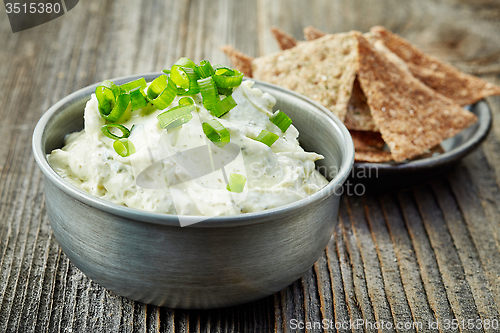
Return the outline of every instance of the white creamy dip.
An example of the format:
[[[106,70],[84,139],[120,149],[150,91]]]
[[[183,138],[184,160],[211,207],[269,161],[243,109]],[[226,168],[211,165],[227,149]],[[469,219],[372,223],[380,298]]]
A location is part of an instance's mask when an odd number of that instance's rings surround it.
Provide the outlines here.
[[[73,185],[94,196],[125,206],[159,213],[212,216],[236,214],[260,211],[288,204],[309,196],[329,183],[315,168],[314,161],[323,158],[320,154],[306,152],[299,146],[297,129],[292,125],[284,133],[269,120],[276,100],[271,95],[253,87],[253,81],[245,81],[231,94],[238,105],[219,119],[215,118],[204,108],[200,97],[195,98],[196,111],[192,111],[194,118],[180,127],[166,131],[159,126],[156,116],[164,111],[149,107],[133,112],[123,125],[130,129],[135,124],[128,139],[135,145],[136,152],[127,157],[120,156],[113,150],[113,140],[102,134],[101,127],[107,123],[100,115],[95,93],[87,103],[84,111],[85,127],[82,131],[68,135],[63,148],[52,151],[48,158],[50,164],[57,173]],[[230,133],[230,142],[240,146],[240,154],[225,166],[196,179],[191,178],[185,166],[167,157],[201,146],[207,146],[208,140],[202,129],[202,123],[212,119],[217,119]],[[161,188],[143,188],[137,184],[137,176],[153,163],[159,161],[166,185]],[[240,193],[228,192],[225,179],[232,173],[243,174],[247,179],[244,190]],[[263,129],[279,135],[279,139],[270,147],[265,144],[255,140]],[[177,97],[169,108],[179,105]]]

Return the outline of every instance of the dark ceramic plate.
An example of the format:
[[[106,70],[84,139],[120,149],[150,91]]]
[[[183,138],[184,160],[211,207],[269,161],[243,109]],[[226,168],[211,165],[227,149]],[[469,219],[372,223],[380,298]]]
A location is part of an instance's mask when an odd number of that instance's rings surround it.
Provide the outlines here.
[[[488,134],[492,123],[492,115],[488,104],[483,100],[466,108],[478,116],[478,122],[453,137],[443,141],[441,144],[445,153],[437,154],[431,157],[421,159],[403,163],[390,162],[384,163],[354,163],[350,178],[351,182],[358,183],[363,183],[367,185],[372,189],[380,189],[411,186],[429,180],[447,170],[457,162],[478,147],[481,142],[484,141]]]

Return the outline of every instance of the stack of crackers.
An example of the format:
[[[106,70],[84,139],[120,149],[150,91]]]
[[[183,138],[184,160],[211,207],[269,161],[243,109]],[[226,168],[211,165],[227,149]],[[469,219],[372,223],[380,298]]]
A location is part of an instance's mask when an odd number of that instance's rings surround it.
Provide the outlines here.
[[[430,155],[440,151],[440,144],[444,139],[454,136],[477,121],[477,116],[461,107],[477,102],[487,96],[500,94],[500,87],[473,76],[466,74],[434,57],[425,54],[412,44],[382,27],[374,27],[366,34],[355,31],[346,33],[326,34],[312,27],[304,28],[305,41],[299,41],[277,28],[273,28],[272,32],[283,51],[257,58],[247,56],[228,45],[220,48],[227,54],[234,66],[249,77],[279,85],[305,95],[321,104],[341,120],[351,132],[356,150],[355,159],[361,162],[401,162]]]

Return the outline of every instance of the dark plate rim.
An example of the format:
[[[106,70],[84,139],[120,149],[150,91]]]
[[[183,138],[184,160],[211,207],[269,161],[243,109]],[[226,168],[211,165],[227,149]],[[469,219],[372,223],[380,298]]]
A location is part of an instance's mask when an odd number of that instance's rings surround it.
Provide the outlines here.
[[[377,168],[380,172],[387,173],[405,173],[411,171],[429,170],[450,164],[456,162],[470,153],[478,147],[486,138],[492,126],[492,113],[489,104],[483,99],[470,107],[478,117],[478,127],[475,133],[467,140],[460,145],[442,154],[430,157],[412,161],[399,163],[379,163],[355,162],[353,167],[355,170],[372,169]]]

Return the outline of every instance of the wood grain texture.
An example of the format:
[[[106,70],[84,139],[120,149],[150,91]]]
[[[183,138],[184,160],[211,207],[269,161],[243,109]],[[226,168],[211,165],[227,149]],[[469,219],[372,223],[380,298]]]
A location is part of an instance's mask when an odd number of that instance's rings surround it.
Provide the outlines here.
[[[373,25],[383,25],[407,38],[424,50],[451,62],[469,73],[480,74],[491,82],[500,83],[500,2],[496,0],[353,0],[273,1],[259,0],[233,1],[83,0],[66,15],[36,28],[12,34],[5,11],[0,11],[0,131],[3,143],[0,147],[0,332],[394,332],[494,332],[493,327],[467,328],[467,321],[499,321],[500,316],[500,125],[496,120],[486,142],[446,175],[415,188],[385,193],[368,193],[362,197],[346,196],[342,199],[338,225],[323,255],[301,279],[274,295],[252,303],[229,308],[200,311],[177,310],[146,305],[116,295],[93,282],[69,262],[54,238],[45,211],[42,176],[33,159],[30,138],[36,122],[51,105],[71,92],[101,80],[125,75],[157,71],[170,65],[181,56],[227,64],[228,60],[216,47],[229,44],[254,57],[279,50],[268,28],[275,25],[303,41],[302,29],[310,24],[328,33],[354,29],[366,31]],[[496,118],[500,115],[500,97],[487,99]],[[293,322],[316,323],[314,327],[294,330]],[[443,324],[465,320],[465,327],[446,329]],[[373,326],[383,321],[393,326],[387,329]],[[418,323],[406,328],[396,324]],[[439,321],[440,327],[428,326]]]

